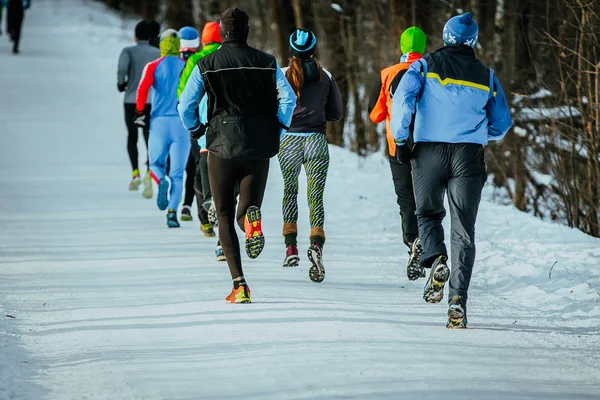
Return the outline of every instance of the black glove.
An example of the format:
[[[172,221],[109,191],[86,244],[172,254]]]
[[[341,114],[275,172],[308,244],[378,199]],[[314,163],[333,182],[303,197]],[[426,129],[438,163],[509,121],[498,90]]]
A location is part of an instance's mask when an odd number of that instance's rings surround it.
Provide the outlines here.
[[[200,138],[205,134],[208,126],[201,123],[199,127],[196,130],[190,131],[190,134],[191,138],[196,140]]]
[[[134,118],[133,123],[138,127],[145,128],[146,126],[146,115],[144,114],[137,114]]]
[[[127,82],[122,82],[124,83],[121,83],[117,85],[119,92],[124,92],[127,88]]]
[[[399,144],[397,142],[396,146],[396,150],[395,157],[398,162],[399,163],[405,165],[410,164],[411,154],[411,152],[409,147],[407,143]]]

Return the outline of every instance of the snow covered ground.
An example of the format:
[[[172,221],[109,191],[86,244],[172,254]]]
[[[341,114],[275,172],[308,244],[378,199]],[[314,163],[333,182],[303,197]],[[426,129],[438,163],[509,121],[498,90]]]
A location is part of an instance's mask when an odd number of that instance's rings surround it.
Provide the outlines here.
[[[282,181],[277,163],[273,163],[264,209],[267,249],[258,261],[243,260],[254,303],[245,307],[224,304],[231,285],[226,265],[214,262],[214,240],[200,238],[197,220],[177,230],[167,230],[163,213],[152,202],[126,190],[129,178],[121,100],[115,85],[116,61],[121,47],[129,42],[131,24],[105,11],[97,2],[81,0],[38,0],[27,15],[21,56],[11,56],[5,36],[0,37],[0,386],[0,399],[475,399],[597,399],[600,387],[600,242],[576,231],[486,201],[482,204],[478,224],[478,258],[470,296],[469,331],[451,331],[444,329],[446,304],[430,305],[421,300],[423,281],[409,283],[405,276],[406,250],[400,242],[400,228],[388,165],[379,154],[362,160],[342,149],[331,148],[332,163],[326,194],[328,244],[325,249],[326,281],[319,285],[310,282],[305,258],[297,269],[282,269],[283,243],[280,236]],[[301,207],[301,236],[307,236],[307,208]]]

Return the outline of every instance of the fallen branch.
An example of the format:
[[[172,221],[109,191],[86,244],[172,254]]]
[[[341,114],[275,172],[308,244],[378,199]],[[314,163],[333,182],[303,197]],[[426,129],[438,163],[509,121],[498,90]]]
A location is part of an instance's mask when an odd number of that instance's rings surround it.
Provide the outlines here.
[[[549,275],[549,279],[551,279],[551,274],[554,267],[558,262],[559,261],[555,261],[551,268],[550,267]]]

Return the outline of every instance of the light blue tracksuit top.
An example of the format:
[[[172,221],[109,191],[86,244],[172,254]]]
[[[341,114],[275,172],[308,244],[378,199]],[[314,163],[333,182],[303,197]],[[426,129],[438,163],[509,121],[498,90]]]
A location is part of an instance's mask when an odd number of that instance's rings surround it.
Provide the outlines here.
[[[429,71],[426,59],[421,59],[410,66],[393,95],[391,120],[390,124],[394,140],[400,144],[405,143],[410,133],[410,125],[415,114],[414,142],[473,143],[485,145],[491,140],[501,140],[512,126],[510,111],[501,84],[490,69],[489,84],[484,85],[462,80],[441,77],[436,71]]]

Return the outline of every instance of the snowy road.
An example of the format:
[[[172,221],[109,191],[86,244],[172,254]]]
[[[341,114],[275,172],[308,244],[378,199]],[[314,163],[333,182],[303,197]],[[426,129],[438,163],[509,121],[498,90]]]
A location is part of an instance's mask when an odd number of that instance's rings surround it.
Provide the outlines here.
[[[121,99],[115,88],[116,60],[121,47],[128,43],[131,24],[105,12],[98,3],[82,0],[39,0],[27,16],[21,55],[13,58],[4,35],[0,39],[0,310],[0,399],[599,399],[600,387],[600,274],[597,267],[600,242],[568,228],[543,222],[505,207],[483,202],[478,225],[478,260],[470,297],[469,331],[445,330],[446,304],[428,305],[421,300],[423,282],[407,282],[405,275],[406,252],[399,240],[399,222],[388,168],[379,154],[362,160],[343,150],[332,148],[332,165],[326,196],[328,242],[325,250],[326,280],[319,286],[309,281],[305,258],[298,269],[281,269],[283,243],[280,233],[282,181],[277,163],[273,162],[264,210],[267,248],[257,261],[243,260],[254,303],[243,307],[223,303],[231,285],[226,265],[214,262],[214,240],[200,238],[197,220],[168,231],[163,213],[138,193],[130,193]],[[306,207],[301,208],[301,236],[308,235]]]

